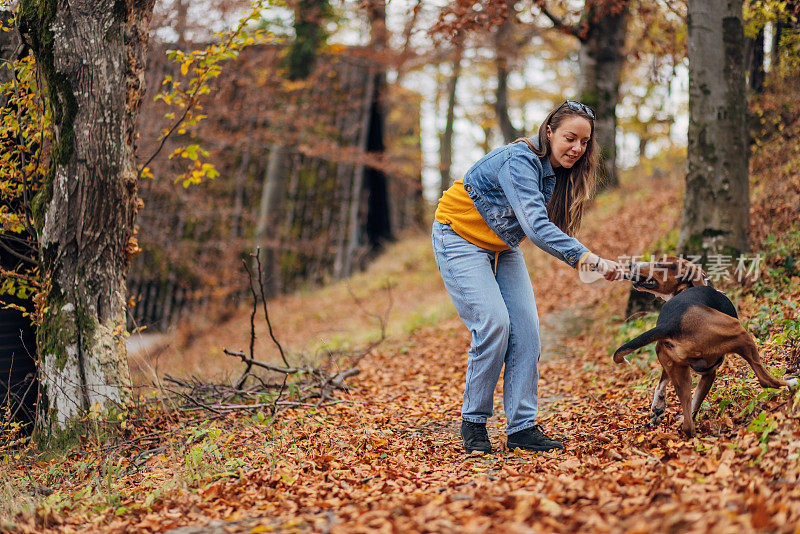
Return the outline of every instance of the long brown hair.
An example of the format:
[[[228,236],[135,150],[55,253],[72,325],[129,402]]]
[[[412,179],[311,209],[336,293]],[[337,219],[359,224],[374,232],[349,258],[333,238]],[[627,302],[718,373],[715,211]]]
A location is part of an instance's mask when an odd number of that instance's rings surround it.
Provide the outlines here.
[[[520,138],[513,142],[525,142],[538,157],[549,157],[552,151],[547,132],[548,125],[552,132],[556,131],[563,120],[570,116],[578,116],[587,119],[591,126],[591,135],[584,153],[569,170],[558,169],[553,195],[547,206],[548,218],[569,236],[574,236],[580,228],[585,205],[594,191],[599,156],[599,152],[594,133],[594,120],[582,110],[574,110],[567,106],[563,105],[549,113],[546,119],[540,126],[538,136],[539,146],[535,146],[529,138]]]

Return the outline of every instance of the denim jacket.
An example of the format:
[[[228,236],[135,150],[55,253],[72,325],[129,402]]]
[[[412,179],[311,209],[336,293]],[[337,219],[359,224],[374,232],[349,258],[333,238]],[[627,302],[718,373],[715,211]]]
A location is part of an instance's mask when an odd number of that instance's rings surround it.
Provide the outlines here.
[[[466,172],[463,182],[466,191],[480,214],[492,230],[510,247],[516,247],[525,236],[541,249],[574,267],[576,263],[589,249],[576,239],[568,236],[548,218],[546,206],[552,196],[555,185],[555,173],[548,157],[540,158],[525,143],[519,142],[500,147],[485,155]],[[538,146],[538,137],[532,137],[533,144]]]

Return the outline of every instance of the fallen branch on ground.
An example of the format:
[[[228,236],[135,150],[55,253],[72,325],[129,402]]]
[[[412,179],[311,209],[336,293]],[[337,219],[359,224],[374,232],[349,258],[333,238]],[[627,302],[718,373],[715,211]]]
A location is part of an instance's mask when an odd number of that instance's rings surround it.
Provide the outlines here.
[[[204,410],[219,415],[236,411],[253,411],[266,409],[271,417],[286,409],[302,407],[323,407],[340,401],[332,396],[334,391],[347,391],[346,379],[359,374],[359,368],[352,367],[332,373],[323,366],[293,366],[289,364],[286,355],[273,330],[267,304],[266,286],[258,248],[253,255],[254,270],[243,260],[244,267],[248,274],[253,305],[250,321],[250,334],[249,353],[224,349],[226,355],[240,359],[246,365],[243,373],[232,385],[207,383],[195,378],[184,380],[169,376],[164,380],[171,385],[164,390],[173,395],[179,410],[184,411]],[[259,306],[259,299],[270,336],[279,351],[283,366],[258,360],[254,357],[255,337],[255,319]],[[378,319],[381,329],[380,341],[373,343],[356,357],[356,362],[386,337],[386,316],[391,305],[391,294],[389,294],[389,303],[383,317],[371,314]],[[267,376],[260,376],[254,373],[254,368],[267,371]],[[329,352],[327,362],[333,362],[335,355]],[[360,301],[352,294],[357,304],[363,310]],[[392,288],[387,284],[387,293]]]

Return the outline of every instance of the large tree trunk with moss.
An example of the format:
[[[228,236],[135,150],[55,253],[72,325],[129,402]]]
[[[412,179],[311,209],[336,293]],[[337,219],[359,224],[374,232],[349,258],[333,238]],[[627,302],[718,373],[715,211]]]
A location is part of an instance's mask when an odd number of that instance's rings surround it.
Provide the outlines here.
[[[681,229],[678,244],[679,251],[689,254],[720,254],[735,255],[748,250],[749,205],[747,120],[744,69],[744,40],[741,3],[728,0],[691,0],[688,5],[689,109],[690,118],[688,132],[688,168]]]
[[[49,288],[38,334],[40,375],[39,430],[46,434],[68,428],[93,405],[108,407],[124,402],[131,391],[125,340],[126,272],[130,255],[135,251],[134,223],[137,207],[137,171],[134,161],[134,129],[143,89],[143,69],[153,0],[25,0],[22,5],[22,29],[31,43],[47,86],[53,118],[54,137],[48,182],[33,203],[41,252],[42,273]]]
[[[621,2],[612,6],[601,6],[593,4],[587,8],[583,16],[586,20],[586,35],[580,35],[581,43],[579,54],[580,74],[580,85],[579,96],[581,101],[595,109],[597,116],[595,123],[596,138],[601,151],[598,190],[613,188],[619,184],[616,163],[616,106],[619,101],[620,74],[625,61],[624,46],[628,11],[627,2]]]

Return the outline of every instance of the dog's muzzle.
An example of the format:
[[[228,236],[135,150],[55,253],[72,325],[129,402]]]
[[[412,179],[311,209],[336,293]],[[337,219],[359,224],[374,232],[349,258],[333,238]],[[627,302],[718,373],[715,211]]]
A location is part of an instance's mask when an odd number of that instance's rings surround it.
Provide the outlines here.
[[[649,264],[646,262],[634,262],[632,261],[628,263],[627,269],[623,273],[623,278],[632,281],[636,284],[647,278],[641,275],[641,269]]]

